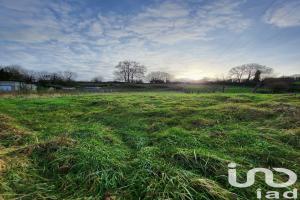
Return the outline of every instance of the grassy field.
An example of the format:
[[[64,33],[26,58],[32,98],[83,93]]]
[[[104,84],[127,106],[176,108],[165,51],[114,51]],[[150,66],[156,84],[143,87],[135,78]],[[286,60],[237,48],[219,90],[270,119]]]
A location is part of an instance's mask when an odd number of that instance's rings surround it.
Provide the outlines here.
[[[0,98],[0,199],[103,199],[108,200],[121,199],[255,199],[256,188],[269,189],[264,182],[264,175],[259,175],[254,186],[243,189],[234,188],[227,183],[227,165],[231,162],[238,163],[239,178],[245,179],[245,172],[254,167],[285,167],[300,174],[300,96],[285,94],[277,95],[255,94],[210,94],[150,93],[127,93],[95,94],[55,96],[5,97]],[[277,175],[276,180],[286,180],[283,176]],[[300,187],[299,180],[295,187]]]
[[[232,93],[252,93],[253,89],[253,87],[239,86],[224,86],[224,89],[222,85],[207,85],[195,84],[191,84],[189,85],[183,85],[182,87],[182,91],[184,91],[186,93],[213,93],[217,92]]]

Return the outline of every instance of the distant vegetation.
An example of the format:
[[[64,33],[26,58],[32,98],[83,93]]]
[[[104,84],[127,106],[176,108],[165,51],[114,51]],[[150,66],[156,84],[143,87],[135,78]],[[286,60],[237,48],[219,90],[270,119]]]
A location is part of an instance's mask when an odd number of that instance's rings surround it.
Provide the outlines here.
[[[165,83],[169,83],[174,79],[172,75],[166,72],[156,71],[154,72],[152,72],[147,75],[146,79],[149,83],[160,84]]]
[[[129,83],[137,83],[141,82],[142,83],[145,76],[146,71],[146,67],[137,62],[133,61],[121,61],[123,62],[119,62],[119,63],[116,67],[115,66],[116,70],[114,73],[116,80],[119,81]]]
[[[233,81],[235,81],[239,83],[246,82],[252,82],[257,83],[261,80],[261,76],[264,75],[266,76],[271,75],[272,71],[273,73],[273,69],[259,64],[253,63],[249,63],[251,64],[245,64],[240,66],[234,67],[229,71],[229,78]]]
[[[105,81],[105,77],[101,76],[101,74],[97,75],[90,81],[76,81],[77,75],[76,73],[68,71],[62,72],[39,72],[26,70],[19,66],[14,65],[8,66],[0,66],[0,81],[18,81],[37,84],[39,89],[44,91],[51,87],[57,90],[66,88],[74,90],[84,90],[85,87],[89,87],[89,91],[92,91],[91,87],[98,88],[96,91],[104,91],[105,89],[111,91],[142,90],[159,90],[168,90],[192,93],[209,92],[220,92],[241,91],[265,93],[300,92],[300,75],[296,75],[284,77],[274,77],[273,73],[273,69],[256,63],[252,63],[234,67],[230,69],[227,76],[220,79],[192,81],[179,81],[175,79],[173,75],[167,72],[159,71],[150,72],[146,75],[147,68],[138,62],[125,60],[125,61],[119,62],[114,71],[115,81]],[[100,87],[104,90],[99,90]]]
[[[76,73],[68,71],[60,72],[55,72],[51,73],[47,72],[38,72],[34,71],[26,70],[20,66],[16,65],[10,65],[8,66],[0,66],[0,80],[3,81],[19,81],[29,83],[37,83],[41,85],[50,84],[70,84],[70,83],[75,81],[76,75],[77,77]]]

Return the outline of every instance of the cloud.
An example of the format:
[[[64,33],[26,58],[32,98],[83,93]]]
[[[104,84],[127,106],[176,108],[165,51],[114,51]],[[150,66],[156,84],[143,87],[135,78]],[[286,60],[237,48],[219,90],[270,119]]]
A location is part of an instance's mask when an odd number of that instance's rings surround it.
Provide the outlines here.
[[[0,0],[0,4],[4,7],[1,17],[3,21],[1,25],[8,28],[1,30],[1,36],[6,40],[24,41],[33,42],[44,42],[48,40],[57,40],[66,39],[66,34],[70,35],[72,39],[67,41],[72,41],[77,34],[76,38],[83,41],[89,39],[84,37],[85,32],[88,36],[97,37],[102,37],[104,33],[106,36],[121,39],[125,37],[136,37],[143,38],[151,42],[165,43],[170,44],[187,40],[205,39],[211,31],[221,28],[237,31],[244,30],[249,24],[249,20],[245,19],[238,10],[240,3],[232,0],[226,0],[210,3],[204,6],[200,4],[192,7],[187,1],[165,1],[151,5],[141,10],[136,15],[121,15],[116,13],[92,15],[93,16],[86,15],[87,19],[82,20],[81,18],[76,16],[78,10],[77,5],[71,5],[63,1],[47,3],[34,0],[25,0],[26,3],[20,6],[16,1]],[[84,16],[85,10],[81,10]],[[26,7],[30,7],[29,12]],[[14,29],[18,30],[12,31]]]
[[[94,22],[90,25],[88,34],[91,36],[95,37],[99,36],[98,37],[102,35],[103,33],[103,28],[101,24],[102,23],[95,21],[97,22]]]
[[[184,4],[176,2],[177,1],[164,1],[166,2],[159,3],[159,4],[152,7],[147,8],[138,16],[141,17],[146,17],[167,18],[172,18],[185,17],[189,15],[190,14],[188,6]]]
[[[296,0],[292,0],[288,1],[284,1],[284,3],[279,5],[275,5],[274,7],[269,9],[264,16],[264,20],[266,23],[274,25],[281,28],[292,27],[300,26],[300,1]]]
[[[129,20],[126,30],[151,41],[161,43],[172,44],[188,40],[205,40],[210,38],[209,33],[218,29],[224,28],[233,31],[241,31],[246,29],[250,25],[250,21],[242,16],[242,14],[238,9],[242,1],[239,2],[228,0],[213,2],[205,6],[199,4],[191,6],[187,2],[166,1],[162,4],[158,4],[146,9],[136,16]]]
[[[12,0],[0,0],[0,46],[0,58],[5,64],[16,63],[31,69],[53,71],[58,70],[62,71],[69,70],[79,73],[86,80],[98,73],[112,80],[113,66],[119,61],[125,59],[131,59],[139,61],[149,66],[149,70],[162,69],[176,73],[188,68],[196,68],[197,64],[204,63],[201,57],[195,57],[192,52],[202,51],[201,42],[214,39],[214,32],[221,30],[229,32],[240,32],[245,30],[251,25],[250,20],[244,17],[240,10],[243,1],[226,0],[201,2],[197,1],[155,1],[147,6],[132,13],[101,12],[96,9],[92,9],[83,3],[67,3],[70,1],[49,1],[27,0],[18,1]],[[186,45],[180,48],[175,46],[182,43]]]

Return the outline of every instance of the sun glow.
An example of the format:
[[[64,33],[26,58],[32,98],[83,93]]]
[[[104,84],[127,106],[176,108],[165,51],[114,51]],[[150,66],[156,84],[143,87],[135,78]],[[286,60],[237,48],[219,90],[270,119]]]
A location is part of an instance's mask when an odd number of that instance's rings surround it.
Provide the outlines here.
[[[182,79],[195,80],[199,80],[203,78],[204,76],[203,77],[203,72],[202,70],[198,70],[194,69],[195,70],[190,70],[183,72],[180,74],[174,77],[177,79]]]

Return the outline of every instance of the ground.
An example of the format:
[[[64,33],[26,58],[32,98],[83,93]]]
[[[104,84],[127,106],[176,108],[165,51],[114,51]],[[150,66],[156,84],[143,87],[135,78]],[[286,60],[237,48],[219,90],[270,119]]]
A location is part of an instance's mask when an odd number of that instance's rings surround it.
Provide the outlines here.
[[[1,97],[0,102],[0,199],[103,199],[107,200],[118,199],[255,199],[256,188],[268,189],[261,173],[257,178],[255,185],[244,189],[235,188],[229,185],[227,179],[228,163],[233,162],[238,164],[238,171],[241,182],[245,179],[245,172],[254,167],[285,167],[300,175],[300,96],[293,94],[223,94],[219,93],[207,94],[187,94],[171,92],[128,93],[124,93],[35,96]],[[277,174],[276,179],[284,181],[286,177]],[[299,180],[294,187],[299,187]]]

